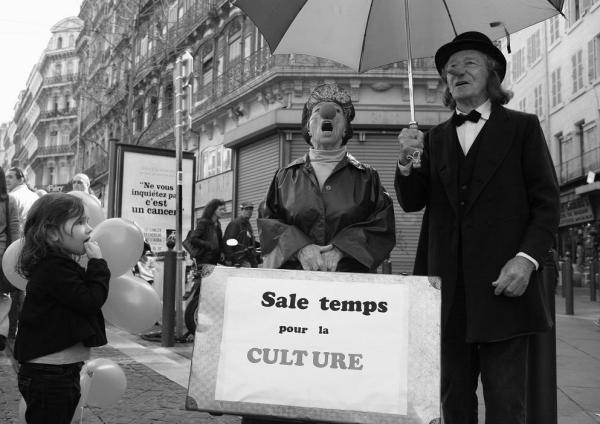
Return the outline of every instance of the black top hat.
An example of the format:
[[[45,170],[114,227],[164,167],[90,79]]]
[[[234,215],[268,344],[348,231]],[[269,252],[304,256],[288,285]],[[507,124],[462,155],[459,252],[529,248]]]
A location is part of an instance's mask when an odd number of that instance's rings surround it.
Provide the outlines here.
[[[437,50],[435,57],[435,63],[440,76],[444,67],[452,55],[458,51],[467,50],[476,50],[488,55],[500,64],[499,75],[501,81],[503,80],[506,72],[506,59],[502,53],[492,42],[487,36],[479,32],[473,31],[460,34],[454,38],[451,42],[444,45]]]

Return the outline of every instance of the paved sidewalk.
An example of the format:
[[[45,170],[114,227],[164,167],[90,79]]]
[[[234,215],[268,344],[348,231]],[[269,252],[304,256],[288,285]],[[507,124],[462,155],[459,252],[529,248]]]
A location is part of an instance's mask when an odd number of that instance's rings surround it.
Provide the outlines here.
[[[208,414],[184,409],[192,348],[192,343],[178,344],[171,348],[162,348],[159,342],[151,342],[113,327],[108,327],[109,346],[93,349],[93,356],[112,359],[122,367],[127,377],[128,386],[124,396],[113,408],[85,408],[82,422],[88,424],[162,423],[239,424],[239,418],[231,416],[214,417]],[[592,322],[600,316],[600,302],[590,302],[588,289],[576,289],[575,302],[575,316],[565,316],[564,300],[560,295],[556,295],[557,329],[558,399],[558,424],[600,424],[600,330]],[[17,424],[18,405],[20,397],[9,349],[0,354],[0,423]]]

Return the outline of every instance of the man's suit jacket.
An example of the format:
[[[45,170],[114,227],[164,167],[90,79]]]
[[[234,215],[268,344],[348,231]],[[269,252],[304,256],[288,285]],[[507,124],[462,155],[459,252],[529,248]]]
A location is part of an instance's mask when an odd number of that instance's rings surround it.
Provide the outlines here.
[[[400,204],[407,213],[426,208],[417,254],[415,274],[442,277],[442,323],[447,320],[459,272],[459,242],[462,249],[462,273],[465,289],[467,316],[467,342],[489,342],[547,330],[552,326],[552,318],[542,292],[541,271],[533,272],[527,291],[520,297],[495,296],[492,284],[498,277],[503,266],[520,251],[532,257],[541,265],[553,243],[559,220],[559,190],[553,165],[537,117],[493,105],[490,118],[482,130],[477,158],[462,217],[459,217],[458,168],[455,128],[449,120],[435,127],[425,135],[421,169],[413,169],[408,177],[396,172],[395,187]]]

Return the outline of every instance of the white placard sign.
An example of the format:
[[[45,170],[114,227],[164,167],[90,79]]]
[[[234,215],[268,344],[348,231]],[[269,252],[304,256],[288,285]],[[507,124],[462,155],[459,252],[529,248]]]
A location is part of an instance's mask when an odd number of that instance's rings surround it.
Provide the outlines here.
[[[121,217],[136,222],[142,229],[145,237],[154,252],[166,251],[167,236],[175,231],[176,225],[176,165],[174,157],[152,153],[124,151],[122,160]],[[182,237],[190,230],[193,210],[193,159],[182,159],[183,178]]]
[[[281,279],[270,280],[230,277],[227,281],[224,321],[217,378],[216,400],[239,401],[395,414],[405,415],[407,407],[406,395],[408,330],[406,301],[408,292],[405,285],[380,284],[376,285],[357,281],[353,283],[295,280],[292,287]],[[355,388],[361,385],[368,385],[374,389],[367,393]]]
[[[228,268],[219,266],[203,279],[187,403],[187,408],[221,413],[347,423],[429,423],[439,417],[439,340],[440,296],[439,285],[435,279],[389,275]]]

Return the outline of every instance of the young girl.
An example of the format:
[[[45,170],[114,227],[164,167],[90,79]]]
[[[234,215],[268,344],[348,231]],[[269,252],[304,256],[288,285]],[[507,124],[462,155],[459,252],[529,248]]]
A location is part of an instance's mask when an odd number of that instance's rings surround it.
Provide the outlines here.
[[[28,281],[20,322],[15,344],[14,356],[20,363],[18,378],[19,389],[27,405],[25,417],[28,424],[47,422],[51,419],[53,423],[70,423],[80,397],[80,371],[84,361],[90,358],[90,348],[107,344],[103,316],[100,309],[108,295],[110,273],[98,244],[89,240],[91,231],[82,201],[78,197],[60,193],[52,193],[39,198],[30,209],[24,230],[24,245],[19,259],[18,270]],[[87,269],[82,268],[74,259],[85,253],[89,259]]]

